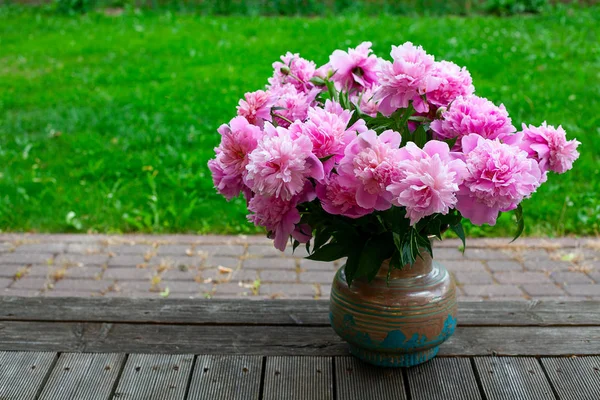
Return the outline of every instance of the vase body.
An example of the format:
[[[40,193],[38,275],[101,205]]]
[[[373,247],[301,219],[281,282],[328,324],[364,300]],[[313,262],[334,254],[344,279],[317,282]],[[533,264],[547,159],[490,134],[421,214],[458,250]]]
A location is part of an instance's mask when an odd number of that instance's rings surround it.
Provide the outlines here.
[[[440,344],[453,334],[456,326],[457,305],[455,284],[446,269],[440,264],[432,260],[429,254],[424,254],[423,259],[419,258],[412,267],[406,266],[401,270],[393,270],[387,283],[389,261],[384,262],[374,280],[368,283],[365,279],[355,279],[350,287],[347,284],[343,267],[339,269],[334,278],[330,300],[330,318],[331,324],[336,333],[349,343],[351,353],[362,360],[375,365],[393,367],[410,367],[424,362],[436,356]]]

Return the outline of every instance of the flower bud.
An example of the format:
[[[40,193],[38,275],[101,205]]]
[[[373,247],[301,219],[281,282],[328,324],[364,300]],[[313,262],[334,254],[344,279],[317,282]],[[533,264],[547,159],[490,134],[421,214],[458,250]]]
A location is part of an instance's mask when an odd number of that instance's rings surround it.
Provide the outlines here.
[[[289,75],[290,73],[291,72],[289,67],[288,66],[284,66],[280,68],[280,72],[284,75]]]

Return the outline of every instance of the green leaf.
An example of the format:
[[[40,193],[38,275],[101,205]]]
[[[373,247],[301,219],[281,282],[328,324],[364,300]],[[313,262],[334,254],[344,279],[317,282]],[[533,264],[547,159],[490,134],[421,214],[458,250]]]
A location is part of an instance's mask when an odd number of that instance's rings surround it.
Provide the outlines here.
[[[345,244],[337,243],[330,243],[323,246],[314,252],[309,256],[305,258],[317,261],[334,261],[347,255],[348,253],[348,248]]]
[[[427,252],[429,253],[432,258],[433,256],[433,252],[431,242],[427,236],[424,236],[420,234],[417,234],[417,242],[419,246],[420,250],[422,248]],[[419,249],[419,255],[423,258],[421,254]]]
[[[450,225],[450,229],[461,239],[463,246],[462,252],[464,253],[464,252],[466,248],[466,242],[464,229],[462,225],[462,222],[458,222],[457,224]]]
[[[294,240],[293,243],[293,247],[292,245],[293,250],[292,252],[293,254],[298,246],[299,246],[300,242],[298,240]]]
[[[429,223],[427,227],[429,233],[436,236],[439,240],[442,240],[441,233],[442,224],[441,219],[437,218],[434,218],[429,221]]]
[[[351,286],[356,274],[359,264],[360,254],[362,250],[361,246],[358,247],[360,248],[356,248],[349,254],[345,264],[344,269],[346,280],[349,286]]]
[[[520,203],[514,211],[515,216],[517,221],[517,231],[515,236],[511,242],[511,243],[515,241],[522,233],[524,229],[524,222],[523,209]]]
[[[427,134],[425,130],[421,124],[412,134],[412,138],[414,142],[419,148],[423,148],[427,141]]]
[[[369,282],[373,280],[380,268],[383,261],[391,257],[394,251],[388,234],[382,234],[369,238],[366,243],[360,255],[358,266],[355,276],[355,278],[366,277]]]
[[[315,238],[313,244],[313,251],[315,251],[322,247],[324,244],[328,242],[331,237],[332,231],[334,230],[330,227],[326,227],[326,228],[316,232]]]
[[[447,139],[443,141],[446,142],[451,150],[453,150],[452,149],[456,143],[458,139],[458,137],[454,137],[456,138]]]
[[[393,232],[393,238],[394,244],[398,252],[402,252],[403,243],[402,241],[402,237],[399,233],[395,232]]]

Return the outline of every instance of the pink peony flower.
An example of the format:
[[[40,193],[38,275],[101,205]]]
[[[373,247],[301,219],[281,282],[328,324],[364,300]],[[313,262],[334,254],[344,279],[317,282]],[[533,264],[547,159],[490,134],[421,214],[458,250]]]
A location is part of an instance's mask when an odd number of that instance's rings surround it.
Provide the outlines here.
[[[358,95],[351,96],[351,101],[358,106],[361,113],[372,117],[376,117],[378,112],[378,104],[374,100],[373,93],[375,92],[371,89],[367,89]]]
[[[274,196],[288,201],[295,195],[302,191],[308,177],[319,180],[324,178],[323,165],[312,152],[312,144],[309,138],[304,136],[292,138],[289,130],[281,127],[274,128],[270,123],[265,123],[265,135],[259,143],[256,149],[250,153],[245,182],[255,193],[265,196]]]
[[[393,195],[392,203],[397,206],[406,206],[407,216],[410,220],[410,226],[414,225],[422,218],[436,213],[447,214],[456,204],[457,200],[456,195],[463,180],[467,173],[465,163],[451,154],[448,145],[444,142],[434,140],[426,143],[423,149],[418,148],[413,142],[408,142],[406,146],[400,149],[399,153],[402,160],[396,165],[400,173],[391,184],[387,186],[387,190]]]
[[[269,92],[259,90],[254,92],[249,92],[244,95],[245,99],[241,99],[237,108],[238,115],[246,118],[251,124],[261,127],[264,125],[264,121],[271,121],[271,108],[274,104],[276,100]]]
[[[540,127],[535,127],[531,125],[527,126],[523,123],[522,130],[523,137],[520,144],[520,148],[528,153],[529,157],[538,161],[541,170],[544,174],[549,170],[561,174],[571,169],[573,163],[579,156],[579,152],[576,150],[580,143],[576,140],[567,141],[566,137],[566,133],[562,127],[555,128],[554,126],[548,125],[544,122]]]
[[[237,196],[238,196],[245,187],[241,176],[233,175],[229,175],[224,172],[223,166],[219,163],[217,159],[212,159],[208,161],[208,166],[212,176],[214,186],[220,194],[224,196],[228,201]]]
[[[290,123],[289,121],[293,122],[297,120],[305,120],[307,116],[309,108],[314,101],[318,91],[317,89],[310,91],[309,93],[299,92],[291,85],[288,85],[271,90],[276,99],[274,105],[277,108],[274,110],[275,120],[279,126],[289,127]],[[280,119],[278,116],[284,117]]]
[[[244,188],[243,179],[246,174],[246,166],[248,163],[248,156],[257,146],[258,142],[263,135],[261,129],[251,124],[243,117],[238,116],[232,119],[228,125],[224,124],[219,127],[218,131],[221,135],[221,144],[215,149],[216,155],[216,159],[209,161],[208,165],[213,177],[213,181],[217,190],[221,193],[229,200],[239,194]]]
[[[457,196],[458,202],[456,206],[463,216],[469,219],[476,225],[484,224],[495,225],[499,211],[509,211],[515,209],[520,202],[534,193],[539,186],[542,173],[536,161],[527,157],[527,153],[514,146],[502,143],[498,140],[492,140],[486,139],[476,134],[470,134],[462,138],[462,146],[468,172]]]
[[[348,124],[352,116],[352,112],[347,110],[340,110],[339,114],[327,111],[327,109],[316,107],[308,110],[308,118],[306,122],[300,125],[300,132],[296,129],[292,130],[292,136],[305,136],[309,138],[313,145],[313,153],[319,158],[323,158],[338,155],[343,155],[345,147],[356,137],[356,132],[352,130],[348,130]],[[333,111],[339,111],[332,107],[328,107]],[[328,101],[328,104],[332,103]]]
[[[513,134],[516,130],[512,124],[504,105],[496,106],[489,100],[474,95],[457,97],[447,110],[442,113],[442,120],[433,120],[430,126],[434,132],[434,139],[444,140],[454,138],[458,138],[453,149],[455,151],[460,151],[461,147],[461,137],[474,133],[488,139],[502,139],[507,136]]]
[[[294,196],[288,200],[270,196],[256,195],[248,202],[248,208],[253,214],[248,215],[248,220],[255,224],[266,228],[271,239],[274,239],[274,246],[281,251],[284,251],[290,235],[301,243],[306,243],[312,237],[312,230],[308,225],[304,224],[298,225],[301,219],[301,215],[297,209],[297,205],[305,202],[309,202],[315,200],[316,196],[311,184],[307,182],[302,192]]]
[[[351,218],[358,218],[373,212],[373,208],[366,209],[359,206],[356,200],[356,187],[352,188],[344,186],[340,184],[339,175],[333,174],[322,183],[317,183],[316,188],[316,194],[320,201],[323,208],[327,213],[335,215],[342,215]]]
[[[315,63],[300,57],[298,53],[294,54],[288,51],[285,55],[281,56],[281,62],[278,61],[273,63],[274,73],[273,77],[269,78],[269,83],[272,88],[280,87],[286,85],[291,85],[299,92],[307,93],[315,86],[309,81],[315,74],[316,67]]]
[[[465,67],[461,68],[452,62],[444,61],[434,63],[431,73],[432,76],[440,79],[442,83],[434,90],[427,91],[426,97],[428,102],[438,107],[446,107],[459,96],[467,96],[473,94],[474,90],[471,75]]]
[[[375,131],[370,130],[360,134],[346,147],[344,155],[337,170],[339,174],[339,183],[345,187],[356,190],[356,203],[361,207],[367,209],[385,210],[391,207],[391,194],[385,189],[399,172],[394,166],[399,159],[398,157],[401,140],[400,134],[391,130],[387,130],[378,136]]]
[[[330,57],[329,65],[335,72],[332,78],[342,89],[349,90],[360,90],[373,87],[378,81],[377,72],[379,60],[376,56],[371,54],[372,42],[363,42],[354,49],[348,49],[348,52],[340,50],[335,50]]]
[[[382,61],[378,75],[380,87],[375,93],[375,101],[379,102],[379,111],[387,117],[400,108],[407,108],[411,100],[416,112],[425,112],[429,110],[428,105],[420,96],[438,88],[443,80],[430,74],[434,65],[434,57],[426,53],[421,46],[415,47],[411,42],[407,42],[401,46],[392,46],[391,55],[394,62]]]

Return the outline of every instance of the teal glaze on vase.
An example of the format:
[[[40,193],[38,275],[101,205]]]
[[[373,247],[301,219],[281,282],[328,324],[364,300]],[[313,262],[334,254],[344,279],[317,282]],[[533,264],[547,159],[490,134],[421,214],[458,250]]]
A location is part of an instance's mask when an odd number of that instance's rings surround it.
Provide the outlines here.
[[[330,318],[331,324],[336,333],[349,343],[351,354],[373,365],[393,367],[408,367],[420,364],[433,358],[437,353],[440,345],[453,334],[456,326],[457,305],[455,284],[445,268],[425,254],[422,259],[418,258],[413,266],[391,272],[388,285],[386,278],[388,274],[389,262],[384,262],[374,280],[368,283],[365,279],[355,279],[350,288],[347,284],[343,267],[339,269],[334,278],[330,300]]]

